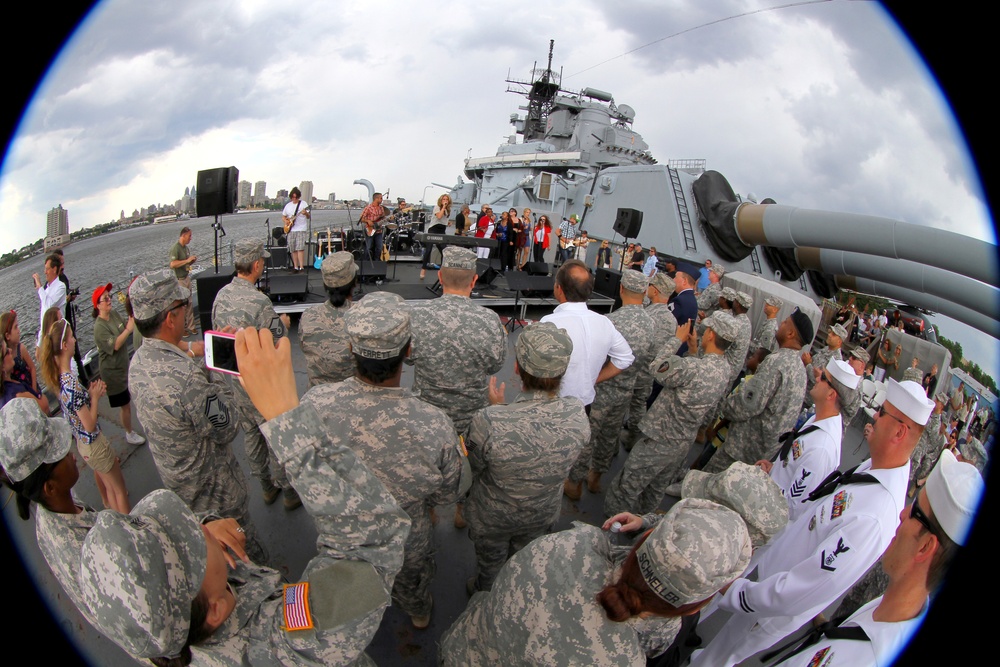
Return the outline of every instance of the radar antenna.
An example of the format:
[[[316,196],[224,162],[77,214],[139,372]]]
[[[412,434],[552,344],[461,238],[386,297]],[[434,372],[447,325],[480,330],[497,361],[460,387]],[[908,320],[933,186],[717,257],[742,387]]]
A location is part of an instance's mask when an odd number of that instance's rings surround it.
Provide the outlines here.
[[[507,83],[521,86],[521,90],[508,88],[508,92],[515,92],[526,96],[528,100],[527,112],[522,133],[525,142],[544,138],[547,124],[547,119],[552,109],[555,97],[560,89],[562,75],[561,70],[558,76],[552,69],[554,40],[550,40],[547,68],[543,70],[537,69],[537,60],[532,69],[532,78],[530,82],[507,78]]]

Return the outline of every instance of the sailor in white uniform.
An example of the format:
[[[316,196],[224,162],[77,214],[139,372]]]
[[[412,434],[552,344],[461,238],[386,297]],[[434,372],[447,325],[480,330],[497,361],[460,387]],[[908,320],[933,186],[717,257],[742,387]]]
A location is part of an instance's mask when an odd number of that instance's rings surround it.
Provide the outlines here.
[[[884,595],[866,604],[845,620],[836,619],[813,630],[793,644],[794,648],[776,663],[794,667],[807,667],[811,665],[862,667],[869,665],[888,665],[897,657],[922,622],[930,602],[930,598],[960,547],[964,545],[984,486],[978,471],[971,464],[958,461],[949,450],[945,449],[919,497],[902,513],[895,536],[881,559],[881,566],[889,577],[889,584]]]
[[[885,551],[899,522],[908,483],[910,453],[918,441],[933,406],[918,383],[889,381],[886,399],[873,426],[865,427],[872,458],[846,473],[834,472],[804,500],[808,508],[755,555],[758,581],[739,578],[717,596],[718,608],[734,614],[704,649],[693,654],[692,667],[719,667],[733,665],[775,644],[813,618],[849,589]]]
[[[794,521],[801,514],[809,510],[809,504],[802,502],[830,473],[837,469],[841,459],[842,417],[844,406],[850,403],[861,379],[846,362],[831,358],[809,391],[817,412],[798,430],[786,433],[781,439],[781,446],[770,460],[757,461],[757,465],[766,471],[782,491],[789,504],[789,521]]]

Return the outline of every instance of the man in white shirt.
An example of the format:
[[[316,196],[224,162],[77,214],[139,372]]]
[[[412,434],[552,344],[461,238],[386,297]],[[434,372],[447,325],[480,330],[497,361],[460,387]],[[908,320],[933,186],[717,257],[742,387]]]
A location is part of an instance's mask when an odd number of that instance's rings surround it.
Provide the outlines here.
[[[643,263],[642,273],[651,279],[656,273],[658,269],[657,264],[656,247],[651,247],[649,251],[649,255],[644,264]]]
[[[848,618],[825,623],[811,631],[782,662],[790,667],[816,665],[827,667],[890,664],[898,655],[921,623],[927,611],[930,596],[937,587],[959,549],[964,545],[984,486],[978,471],[970,464],[958,461],[950,451],[945,450],[917,499],[901,513],[899,527],[879,563],[890,580],[885,594],[864,605]]]
[[[58,279],[61,262],[58,255],[51,254],[46,258],[44,271],[45,283],[41,282],[38,273],[32,275],[40,303],[40,325],[36,344],[40,346],[43,333],[41,324],[46,311],[53,306],[58,307],[61,312],[65,311],[66,301],[66,288],[64,283]]]
[[[632,364],[634,356],[626,340],[607,317],[589,310],[586,304],[593,290],[593,277],[584,263],[579,260],[568,260],[558,270],[555,278],[554,295],[560,305],[550,314],[542,318],[542,322],[551,322],[568,333],[573,342],[573,352],[560,389],[560,395],[580,398],[588,412],[596,393],[594,385],[617,375]]]
[[[781,446],[771,459],[759,461],[755,464],[765,470],[781,489],[789,505],[789,519],[794,520],[808,508],[808,503],[801,502],[832,472],[838,468],[841,459],[842,425],[842,413],[857,389],[860,379],[846,361],[830,359],[826,367],[818,376],[815,385],[808,391],[816,406],[816,412],[800,429],[785,434],[781,440]]]
[[[694,654],[690,667],[720,667],[733,665],[775,644],[804,625],[850,588],[886,550],[905,505],[910,453],[920,437],[933,406],[918,383],[889,381],[886,398],[873,425],[865,427],[872,458],[844,474],[835,472],[809,495],[806,509],[754,555],[746,574],[757,568],[757,582],[742,577],[720,591],[717,601],[718,608],[733,615],[704,649]]]

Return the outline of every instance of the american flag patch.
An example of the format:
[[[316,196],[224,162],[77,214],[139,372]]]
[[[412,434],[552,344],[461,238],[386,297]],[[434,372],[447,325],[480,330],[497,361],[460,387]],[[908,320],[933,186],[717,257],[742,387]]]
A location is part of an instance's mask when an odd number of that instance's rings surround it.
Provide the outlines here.
[[[294,584],[286,584],[283,589],[284,603],[284,621],[285,629],[289,631],[312,629],[313,625],[308,602],[308,593],[309,585],[307,581]]]

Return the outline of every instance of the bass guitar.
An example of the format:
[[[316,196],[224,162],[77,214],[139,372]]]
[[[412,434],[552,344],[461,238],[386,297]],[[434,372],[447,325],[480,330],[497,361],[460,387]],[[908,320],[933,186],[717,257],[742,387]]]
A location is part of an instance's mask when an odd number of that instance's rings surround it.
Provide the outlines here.
[[[322,262],[324,259],[332,254],[332,235],[331,228],[328,226],[327,235],[327,247],[325,256],[322,252],[318,252],[314,261],[314,269],[321,269]],[[320,249],[320,244],[317,242],[317,249]],[[317,238],[319,235],[317,232]]]

